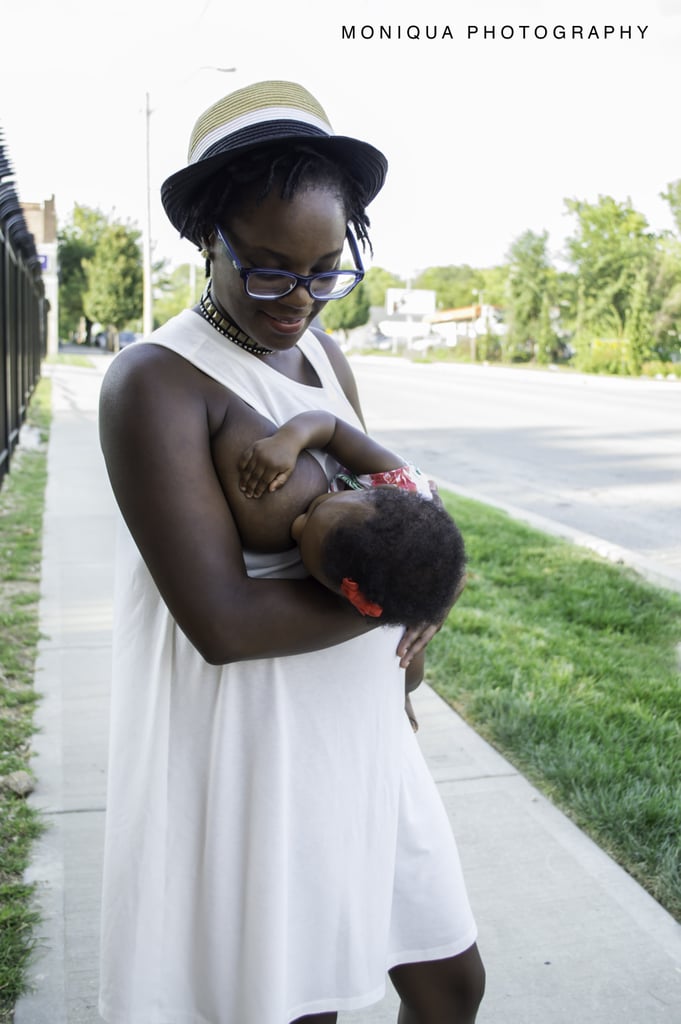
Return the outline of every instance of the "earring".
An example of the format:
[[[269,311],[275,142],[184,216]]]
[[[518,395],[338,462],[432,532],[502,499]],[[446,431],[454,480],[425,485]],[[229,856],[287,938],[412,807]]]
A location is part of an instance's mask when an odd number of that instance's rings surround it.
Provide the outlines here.
[[[200,250],[200,255],[202,259],[207,260],[209,259],[210,255],[209,251],[204,248]]]

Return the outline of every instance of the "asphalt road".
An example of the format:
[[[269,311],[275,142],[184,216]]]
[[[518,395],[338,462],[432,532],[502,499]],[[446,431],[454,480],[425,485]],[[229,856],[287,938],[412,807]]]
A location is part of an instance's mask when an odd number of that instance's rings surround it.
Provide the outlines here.
[[[435,477],[491,504],[516,508],[615,545],[681,578],[681,382],[622,379],[556,372],[453,364],[414,364],[402,359],[359,357],[352,359],[369,432]]]

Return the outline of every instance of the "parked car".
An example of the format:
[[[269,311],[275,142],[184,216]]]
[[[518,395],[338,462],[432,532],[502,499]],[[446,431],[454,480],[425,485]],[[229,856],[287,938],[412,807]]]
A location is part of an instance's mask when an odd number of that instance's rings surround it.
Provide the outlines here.
[[[121,350],[142,337],[142,334],[129,331],[120,331],[118,337],[119,350]]]

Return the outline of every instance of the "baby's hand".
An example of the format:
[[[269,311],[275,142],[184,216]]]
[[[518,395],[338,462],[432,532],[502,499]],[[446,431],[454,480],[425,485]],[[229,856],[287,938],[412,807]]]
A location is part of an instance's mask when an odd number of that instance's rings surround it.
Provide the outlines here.
[[[294,451],[290,443],[276,435],[256,442],[243,453],[239,461],[239,487],[246,497],[259,498],[266,491],[274,492],[285,484],[293,471],[296,463],[298,452]]]

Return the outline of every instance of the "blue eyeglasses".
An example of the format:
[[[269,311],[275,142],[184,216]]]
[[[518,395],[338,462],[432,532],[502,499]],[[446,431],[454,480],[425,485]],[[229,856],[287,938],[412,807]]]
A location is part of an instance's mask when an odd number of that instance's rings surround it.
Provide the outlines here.
[[[340,269],[321,272],[305,276],[286,271],[261,268],[244,268],[220,227],[216,225],[215,230],[226,250],[236,271],[241,275],[247,296],[261,300],[274,300],[283,298],[300,285],[306,288],[312,298],[322,301],[343,298],[363,279],[365,273],[356,240],[348,228],[346,236],[357,270]]]

